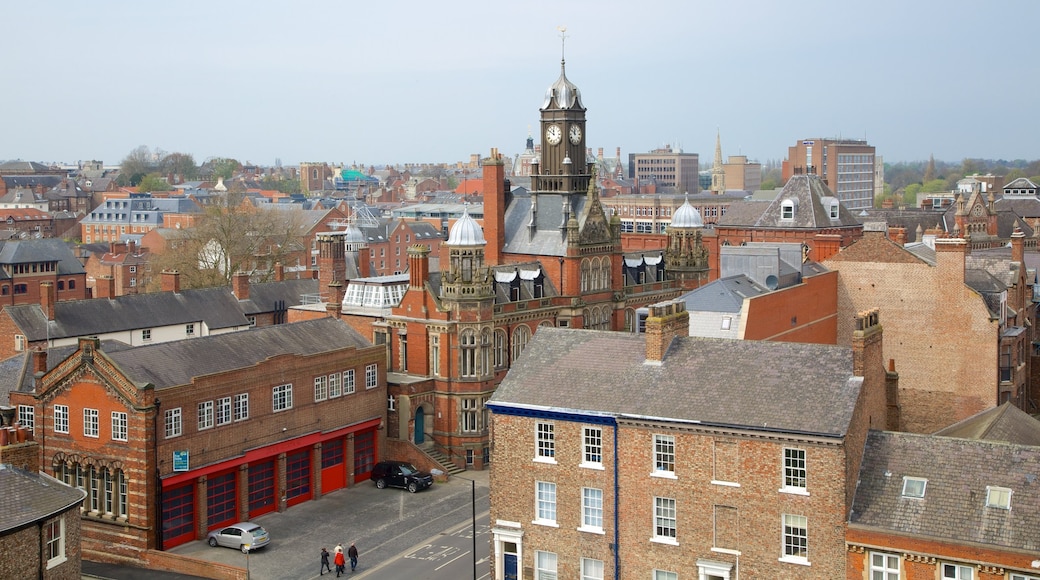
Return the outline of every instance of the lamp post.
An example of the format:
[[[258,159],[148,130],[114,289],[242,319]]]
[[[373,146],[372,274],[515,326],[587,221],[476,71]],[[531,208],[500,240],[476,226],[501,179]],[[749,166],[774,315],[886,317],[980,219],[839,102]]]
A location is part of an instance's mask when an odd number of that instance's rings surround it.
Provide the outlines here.
[[[476,512],[475,489],[475,480],[455,475],[460,479],[467,480],[471,482],[471,496],[472,518],[472,547],[473,569],[473,580],[477,580],[477,574],[476,533]]]

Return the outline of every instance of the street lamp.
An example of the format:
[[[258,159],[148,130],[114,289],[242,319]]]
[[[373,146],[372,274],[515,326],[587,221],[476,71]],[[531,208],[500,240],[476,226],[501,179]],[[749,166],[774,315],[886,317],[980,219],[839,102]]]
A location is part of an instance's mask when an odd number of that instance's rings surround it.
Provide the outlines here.
[[[477,575],[476,532],[476,508],[475,485],[475,480],[455,475],[460,479],[471,481],[471,495],[472,517],[472,547],[473,569],[473,580],[477,580]]]

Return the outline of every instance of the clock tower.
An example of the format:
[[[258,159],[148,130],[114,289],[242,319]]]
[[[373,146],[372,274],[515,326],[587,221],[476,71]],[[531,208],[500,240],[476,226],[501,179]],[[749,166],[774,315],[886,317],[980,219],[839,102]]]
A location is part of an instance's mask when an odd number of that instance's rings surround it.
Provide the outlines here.
[[[580,91],[565,75],[565,60],[561,59],[561,75],[547,90],[544,103],[540,109],[541,141],[541,158],[538,165],[532,168],[532,190],[537,191],[563,193],[585,193],[588,189],[592,166],[586,160],[586,110],[582,104]]]

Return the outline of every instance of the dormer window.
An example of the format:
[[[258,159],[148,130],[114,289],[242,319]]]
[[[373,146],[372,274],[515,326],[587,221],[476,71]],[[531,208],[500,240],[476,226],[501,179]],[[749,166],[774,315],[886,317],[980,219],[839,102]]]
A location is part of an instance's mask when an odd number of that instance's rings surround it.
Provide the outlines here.
[[[839,216],[839,203],[836,201],[832,201],[829,208],[830,212],[830,219],[837,219]]]
[[[924,498],[927,480],[928,479],[915,477],[903,477],[903,483],[902,496],[910,498]]]
[[[782,202],[781,211],[781,219],[790,220],[794,218],[796,208],[796,204],[794,200],[789,199]]]
[[[1000,487],[987,486],[987,493],[986,506],[989,507],[1004,509],[1010,509],[1010,501],[1012,493],[1012,489]]]

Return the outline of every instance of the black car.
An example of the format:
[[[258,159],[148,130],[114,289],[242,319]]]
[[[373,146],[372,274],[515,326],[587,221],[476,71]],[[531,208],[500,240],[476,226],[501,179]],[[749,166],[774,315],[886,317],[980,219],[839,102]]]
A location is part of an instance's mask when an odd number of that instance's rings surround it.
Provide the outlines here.
[[[371,473],[371,478],[375,483],[376,487],[381,489],[389,486],[406,489],[413,493],[431,486],[433,482],[432,474],[419,470],[410,463],[399,461],[383,461],[376,464]]]

